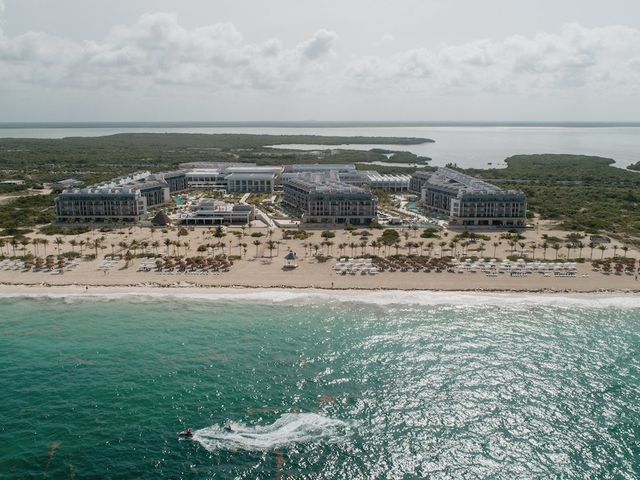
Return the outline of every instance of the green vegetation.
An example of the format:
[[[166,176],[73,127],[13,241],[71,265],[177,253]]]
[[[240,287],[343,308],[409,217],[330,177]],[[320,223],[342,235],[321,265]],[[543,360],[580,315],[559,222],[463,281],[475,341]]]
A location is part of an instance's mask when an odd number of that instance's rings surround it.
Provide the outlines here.
[[[421,238],[440,238],[438,234],[438,230],[437,228],[433,228],[429,227],[431,228],[425,228],[423,232],[420,235]]]
[[[392,245],[400,241],[400,235],[397,230],[393,229],[385,229],[382,233],[380,238],[380,242],[384,245]]]
[[[120,134],[102,137],[72,137],[61,139],[0,139],[0,164],[2,168],[2,178],[25,180],[27,187],[43,182],[49,182],[72,176],[89,183],[106,180],[114,176],[141,169],[156,171],[175,168],[179,163],[212,161],[253,162],[263,165],[275,165],[297,163],[318,163],[387,161],[386,155],[374,152],[335,150],[320,152],[316,155],[303,151],[274,149],[269,146],[284,144],[305,144],[338,145],[347,143],[354,144],[390,144],[405,145],[425,143],[432,140],[421,138],[369,137],[341,137],[300,135],[193,134]]]
[[[614,160],[600,157],[573,155],[518,155],[506,158],[507,168],[485,170],[469,169],[465,172],[488,180],[502,187],[523,190],[527,195],[530,209],[539,214],[544,219],[558,220],[562,229],[592,232],[606,231],[618,237],[631,236],[640,237],[640,175],[613,167]]]
[[[283,240],[287,240],[291,238],[298,240],[305,240],[313,235],[312,233],[304,230],[284,230],[282,236]]]
[[[640,161],[638,162],[637,162],[627,166],[627,169],[635,171],[640,171]]]
[[[33,225],[50,223],[54,218],[54,209],[53,204],[55,195],[39,195],[18,197],[4,204],[0,204],[0,227],[7,229],[25,227],[32,227]]]
[[[89,232],[91,228],[87,226],[62,227],[54,225],[46,225],[40,229],[40,233],[47,235],[77,235]]]

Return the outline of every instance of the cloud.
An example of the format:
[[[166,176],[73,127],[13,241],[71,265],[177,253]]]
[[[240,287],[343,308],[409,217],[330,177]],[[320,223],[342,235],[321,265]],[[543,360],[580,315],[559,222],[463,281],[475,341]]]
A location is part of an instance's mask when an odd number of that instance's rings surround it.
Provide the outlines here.
[[[193,28],[182,27],[175,15],[167,13],[144,14],[133,24],[115,26],[102,40],[77,41],[39,32],[29,32],[9,38],[0,31],[0,88],[7,91],[31,85],[83,91],[98,89],[128,90],[143,93],[168,88],[172,92],[180,93],[179,87],[187,87],[184,91],[207,94],[232,91],[281,92],[302,91],[340,93],[358,91],[379,93],[416,92],[422,95],[441,94],[472,95],[477,93],[535,95],[539,93],[586,89],[593,92],[612,91],[620,92],[637,91],[640,84],[640,30],[618,25],[591,28],[569,23],[556,32],[543,32],[529,36],[516,35],[500,39],[483,39],[456,45],[443,45],[437,48],[417,47],[394,53],[354,57],[345,64],[334,50],[338,35],[323,28],[295,45],[286,45],[278,38],[249,43],[233,23],[219,23]],[[376,50],[385,53],[394,44],[392,35],[386,34],[381,37],[385,47]]]
[[[345,68],[344,81],[354,89],[375,90],[384,89],[421,90],[435,92],[471,93],[481,91],[496,93],[516,93],[589,87],[594,89],[615,88],[635,89],[640,80],[637,64],[640,41],[640,31],[626,26],[609,26],[597,28],[587,28],[577,24],[567,24],[557,33],[541,33],[530,37],[514,36],[499,40],[480,40],[458,45],[444,46],[438,49],[417,48],[398,53],[389,57],[370,56],[354,60]]]
[[[21,82],[73,87],[92,88],[100,86],[111,86],[121,88],[143,88],[150,85],[178,84],[196,86],[215,91],[224,88],[280,89],[296,84],[308,74],[322,68],[322,61],[331,50],[336,34],[326,30],[320,30],[309,39],[287,49],[279,40],[273,39],[260,43],[247,43],[233,23],[219,23],[189,30],[180,25],[175,15],[166,13],[144,14],[135,24],[115,26],[103,41],[75,42],[43,33],[30,32],[13,38],[0,38],[0,80],[17,79]]]
[[[300,50],[305,58],[312,60],[314,60],[324,56],[331,51],[331,47],[337,36],[335,33],[323,29],[318,31],[311,39],[305,42],[300,45]]]

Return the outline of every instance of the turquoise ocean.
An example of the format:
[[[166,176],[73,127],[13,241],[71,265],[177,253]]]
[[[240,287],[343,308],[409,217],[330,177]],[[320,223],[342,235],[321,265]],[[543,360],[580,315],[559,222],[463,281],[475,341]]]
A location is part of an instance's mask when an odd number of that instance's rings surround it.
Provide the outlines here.
[[[3,296],[0,302],[0,478],[219,479],[294,478],[298,479],[535,478],[640,478],[640,301],[632,297],[605,298],[413,292],[399,293],[325,294],[247,291],[243,294],[137,295]],[[179,440],[176,433],[189,427],[195,430],[194,440]]]

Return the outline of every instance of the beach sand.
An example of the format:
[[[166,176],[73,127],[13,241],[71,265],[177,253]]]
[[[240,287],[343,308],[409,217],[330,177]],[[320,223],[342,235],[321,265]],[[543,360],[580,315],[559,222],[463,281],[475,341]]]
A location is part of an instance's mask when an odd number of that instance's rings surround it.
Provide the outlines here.
[[[640,291],[640,283],[634,275],[593,272],[589,262],[578,264],[577,276],[572,278],[545,277],[538,273],[525,277],[511,277],[507,272],[496,277],[486,277],[482,272],[470,273],[383,272],[376,275],[339,275],[331,269],[339,256],[338,247],[339,243],[359,243],[359,238],[346,231],[336,231],[336,237],[332,239],[332,258],[322,264],[313,256],[310,248],[305,249],[305,244],[319,244],[323,240],[317,230],[309,240],[282,240],[282,231],[273,232],[273,239],[283,243],[271,253],[265,247],[268,237],[263,236],[256,252],[251,233],[258,231],[266,233],[266,229],[247,229],[245,238],[240,241],[248,244],[244,258],[235,261],[229,272],[200,275],[185,273],[162,274],[155,271],[137,272],[138,267],[143,260],[135,258],[126,269],[123,259],[106,273],[97,269],[105,255],[114,250],[117,255],[125,252],[116,245],[122,242],[177,239],[176,232],[172,230],[165,234],[158,232],[153,237],[148,230],[136,228],[125,232],[103,234],[97,231],[80,237],[89,239],[104,235],[103,248],[99,251],[98,260],[80,260],[76,269],[59,274],[44,272],[0,270],[0,292],[20,289],[31,292],[49,287],[92,288],[99,287],[137,291],[141,288],[167,287],[209,289],[214,287],[339,289],[459,291],[582,292],[615,291],[633,292]],[[186,256],[202,255],[197,252],[198,245],[220,241],[204,230],[194,230],[180,240],[191,242]],[[493,233],[491,241],[485,241],[486,247],[483,256],[504,258],[509,254],[507,242],[499,239],[499,233]],[[430,240],[435,243],[431,253],[436,258],[440,255],[439,239],[422,239],[412,231],[408,241],[423,241],[424,255]],[[241,253],[237,237],[228,234],[223,240],[227,247],[225,252],[235,256]],[[283,270],[285,255],[290,248],[298,253],[298,269]],[[526,232],[526,243],[539,242],[542,233],[567,235],[547,228],[540,232]],[[159,254],[174,253],[163,245],[156,249]],[[546,259],[555,258],[556,252],[550,248],[546,254]],[[56,253],[56,247],[50,243],[47,254]],[[639,253],[629,249],[627,256],[637,258]],[[70,251],[69,238],[65,238],[64,251]],[[563,259],[567,249],[562,248],[557,259]],[[342,255],[350,255],[352,249],[347,246]],[[599,259],[603,253],[596,250],[592,256]],[[589,259],[590,253],[586,248],[582,256]],[[362,248],[357,246],[353,253],[360,255]],[[542,251],[538,248],[536,258],[542,258]],[[372,247],[365,247],[366,253],[373,253]],[[386,253],[395,254],[393,246]],[[399,253],[406,254],[406,249],[401,248]],[[469,250],[468,255],[479,254]],[[43,256],[41,245],[38,255]],[[608,250],[605,258],[613,253]],[[501,244],[494,248],[493,242]]]

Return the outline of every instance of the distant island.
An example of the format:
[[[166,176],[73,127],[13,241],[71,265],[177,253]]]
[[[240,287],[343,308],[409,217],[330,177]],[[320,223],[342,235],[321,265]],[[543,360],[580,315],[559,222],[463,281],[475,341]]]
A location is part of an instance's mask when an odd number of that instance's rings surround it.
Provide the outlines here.
[[[627,166],[626,168],[630,170],[636,171],[640,171],[640,161],[635,163],[634,163]]]

